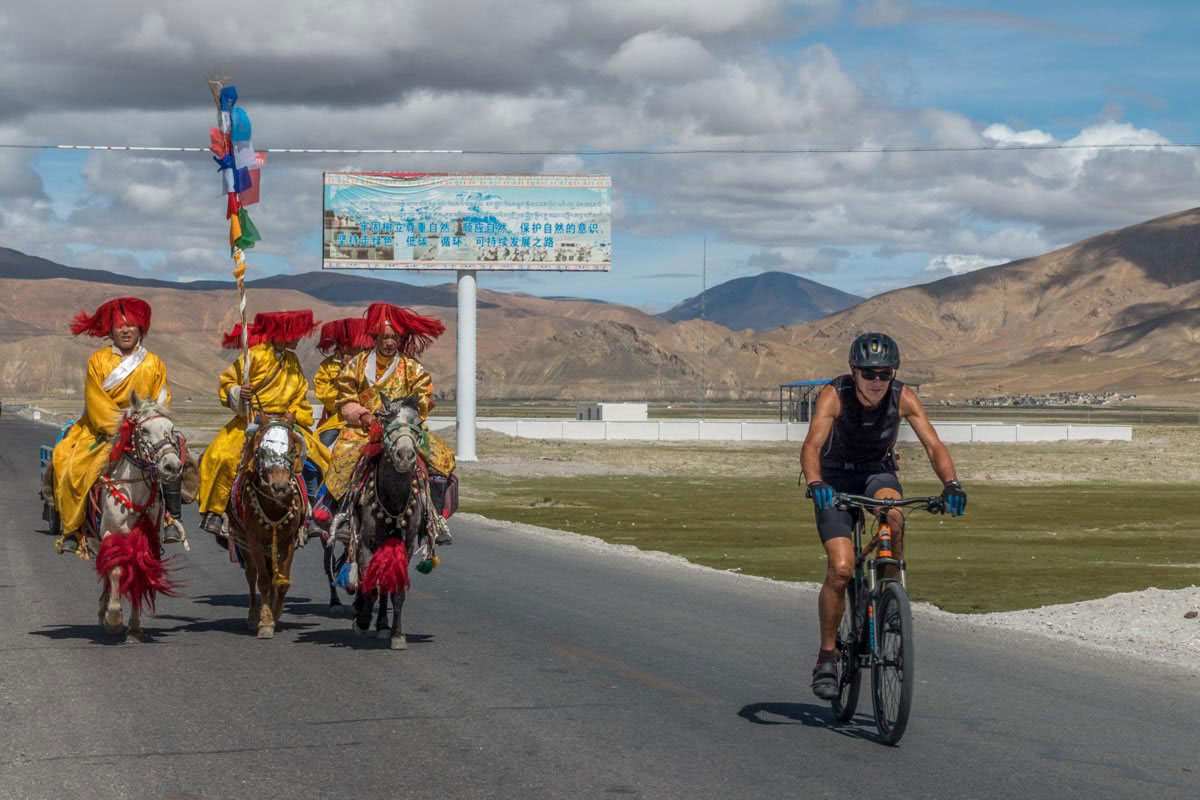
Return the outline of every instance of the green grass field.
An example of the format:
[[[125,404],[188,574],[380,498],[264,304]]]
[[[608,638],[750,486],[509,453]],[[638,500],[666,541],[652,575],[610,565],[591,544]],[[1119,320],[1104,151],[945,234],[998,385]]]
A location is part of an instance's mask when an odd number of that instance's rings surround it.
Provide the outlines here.
[[[957,519],[914,511],[908,524],[908,586],[912,597],[954,612],[981,612],[1018,609],[1094,598],[1149,587],[1182,588],[1199,582],[1200,552],[1190,511],[1195,508],[1195,488],[1189,485],[1019,485],[985,483],[971,487],[967,516]],[[607,476],[523,479],[481,473],[464,482],[463,511],[592,535],[610,542],[673,553],[703,565],[785,580],[821,581],[826,560],[815,530],[811,505],[793,480],[670,476]],[[905,488],[909,496],[936,493],[937,484],[912,481]]]

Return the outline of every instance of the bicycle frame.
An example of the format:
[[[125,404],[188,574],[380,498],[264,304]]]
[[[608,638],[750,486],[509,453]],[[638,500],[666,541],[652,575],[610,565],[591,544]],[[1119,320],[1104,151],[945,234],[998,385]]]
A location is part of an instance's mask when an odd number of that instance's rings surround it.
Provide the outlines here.
[[[925,505],[928,509],[941,502],[940,497],[929,497],[902,499],[885,499],[843,494],[835,496],[835,505],[850,511],[854,517],[852,532],[855,555],[855,564],[852,582],[854,596],[863,600],[864,609],[855,608],[856,640],[855,654],[860,667],[872,667],[878,660],[877,650],[878,640],[875,628],[878,607],[884,586],[891,581],[906,587],[906,562],[894,554],[892,547],[892,532],[890,523],[880,516],[878,532],[864,548],[862,541],[866,528],[864,508],[869,507],[876,511],[887,511],[908,506]],[[886,567],[896,567],[898,577],[880,577]],[[877,557],[870,558],[871,554],[877,551]],[[859,614],[864,617],[860,623]],[[864,628],[866,642],[864,647]]]

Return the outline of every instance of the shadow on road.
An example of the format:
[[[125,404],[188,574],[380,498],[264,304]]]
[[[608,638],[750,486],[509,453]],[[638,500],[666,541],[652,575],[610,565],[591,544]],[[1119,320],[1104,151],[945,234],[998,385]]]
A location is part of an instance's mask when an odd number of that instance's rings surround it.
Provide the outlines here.
[[[368,636],[357,636],[351,628],[352,622],[346,617],[344,626],[332,629],[328,628],[300,632],[297,636],[297,644],[317,644],[332,647],[348,647],[356,649],[387,649],[389,645],[388,640],[376,638],[373,629]],[[433,635],[412,633],[405,633],[406,642],[410,645],[428,644],[433,642]]]
[[[871,741],[875,740],[875,727],[873,722],[864,718],[860,725],[857,717],[849,723],[840,723],[832,715],[829,707],[825,705],[785,702],[760,702],[746,705],[738,711],[738,715],[749,722],[759,725],[802,725],[808,727],[827,729],[844,736]]]
[[[98,645],[120,645],[125,643],[125,633],[111,635],[105,632],[99,623],[83,625],[79,624],[56,625],[28,632],[32,635],[43,637],[55,641],[63,641],[76,640]],[[149,639],[153,640],[154,636],[150,635]]]

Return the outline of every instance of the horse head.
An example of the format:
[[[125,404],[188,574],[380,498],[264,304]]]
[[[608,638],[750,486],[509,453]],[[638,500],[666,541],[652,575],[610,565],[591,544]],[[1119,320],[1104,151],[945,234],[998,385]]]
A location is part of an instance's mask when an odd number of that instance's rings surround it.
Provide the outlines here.
[[[300,471],[306,456],[303,439],[294,431],[295,415],[289,413],[284,415],[260,417],[258,421],[259,428],[253,441],[253,469],[261,491],[281,503],[289,502],[294,491],[295,475]]]
[[[173,421],[165,407],[153,401],[141,397],[135,392],[131,392],[130,405],[124,415],[133,429],[129,447],[135,457],[154,467],[165,482],[171,483],[179,480],[184,469],[179,449],[181,441],[175,431]]]
[[[398,472],[405,474],[410,474],[416,471],[418,454],[426,435],[420,414],[419,397],[416,393],[403,397],[393,397],[381,394],[382,408],[375,414],[384,427],[383,438],[384,450]]]

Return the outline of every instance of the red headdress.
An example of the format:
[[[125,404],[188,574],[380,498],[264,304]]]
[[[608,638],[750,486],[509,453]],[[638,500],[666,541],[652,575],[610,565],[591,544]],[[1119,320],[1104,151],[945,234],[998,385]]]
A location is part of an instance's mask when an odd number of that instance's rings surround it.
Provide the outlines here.
[[[143,300],[133,297],[119,297],[102,304],[92,316],[81,310],[75,317],[70,326],[71,334],[78,335],[83,333],[100,338],[109,336],[114,328],[120,321],[125,320],[139,327],[143,336],[149,331],[151,318],[151,307]]]
[[[327,322],[322,326],[317,349],[324,353],[328,354],[335,346],[344,351],[353,348],[366,349],[373,346],[373,339],[365,333],[365,320],[360,317],[350,317]]]
[[[248,343],[252,347],[265,342],[278,341],[293,343],[312,334],[318,324],[313,318],[312,310],[305,309],[292,311],[264,312],[257,313],[249,326]],[[224,338],[222,346],[227,349],[238,349],[241,345],[241,326],[239,322]]]
[[[390,328],[401,336],[399,350],[404,355],[415,358],[435,339],[445,331],[445,326],[437,319],[420,315],[411,310],[388,303],[371,303],[365,315],[365,332],[376,337]]]

